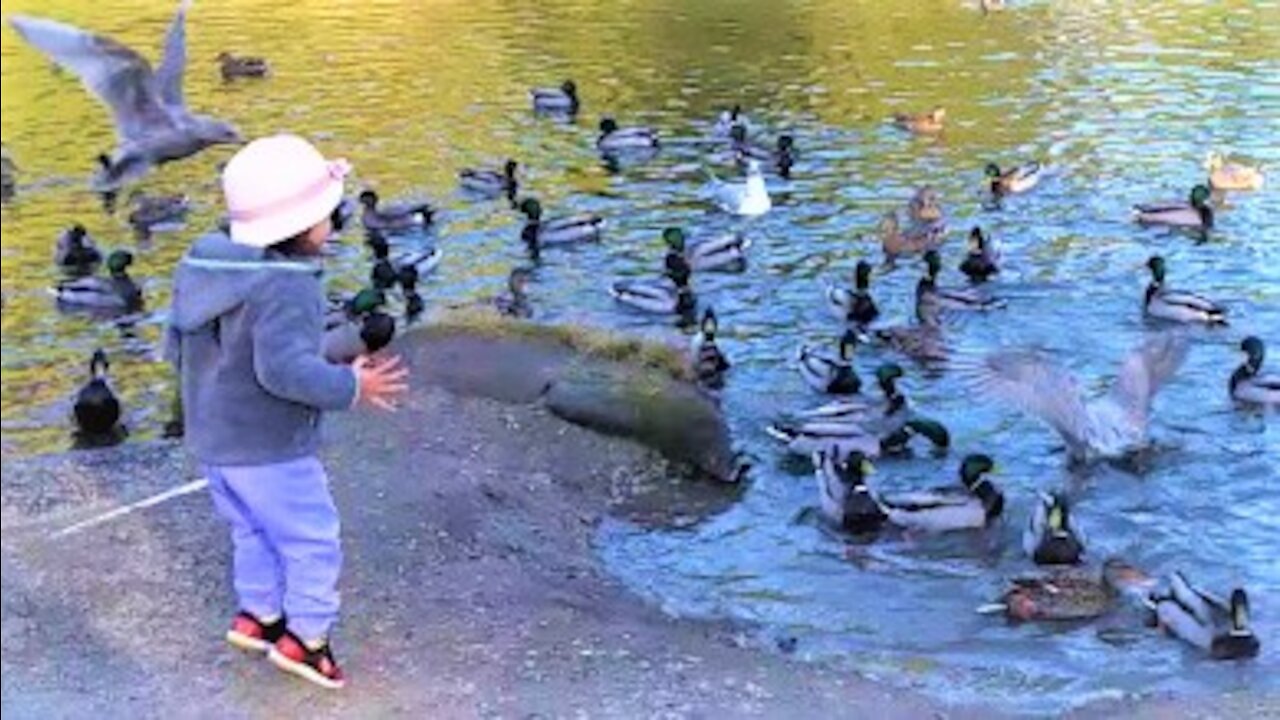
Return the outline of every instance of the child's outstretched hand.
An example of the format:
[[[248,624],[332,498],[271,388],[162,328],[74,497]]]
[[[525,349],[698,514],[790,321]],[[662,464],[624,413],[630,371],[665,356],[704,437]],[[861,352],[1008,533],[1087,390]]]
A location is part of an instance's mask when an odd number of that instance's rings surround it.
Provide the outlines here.
[[[399,356],[393,356],[384,360],[378,359],[368,355],[363,355],[356,359],[352,366],[356,374],[360,401],[384,410],[394,412],[398,407],[394,399],[408,389],[407,379],[409,372],[407,368],[403,367]]]

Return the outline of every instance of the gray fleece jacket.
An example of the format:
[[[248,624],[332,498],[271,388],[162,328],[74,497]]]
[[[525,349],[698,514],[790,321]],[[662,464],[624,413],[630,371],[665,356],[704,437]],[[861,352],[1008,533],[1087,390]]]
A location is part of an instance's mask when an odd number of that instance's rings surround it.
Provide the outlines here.
[[[227,236],[216,232],[198,239],[176,268],[166,354],[180,372],[187,445],[201,463],[217,465],[258,465],[287,461],[315,453],[319,445],[321,412],[350,408],[358,398],[355,372],[348,366],[329,364],[321,355],[325,305],[319,265],[232,243]]]

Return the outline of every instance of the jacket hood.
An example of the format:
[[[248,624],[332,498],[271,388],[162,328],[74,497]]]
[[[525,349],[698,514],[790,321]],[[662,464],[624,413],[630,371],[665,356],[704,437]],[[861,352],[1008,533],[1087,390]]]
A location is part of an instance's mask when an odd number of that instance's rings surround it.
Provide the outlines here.
[[[287,258],[273,251],[236,244],[226,234],[215,232],[198,239],[178,265],[175,276],[170,322],[178,331],[187,332],[195,330],[239,307],[260,284],[281,273],[308,273],[319,275],[322,269],[318,263]]]

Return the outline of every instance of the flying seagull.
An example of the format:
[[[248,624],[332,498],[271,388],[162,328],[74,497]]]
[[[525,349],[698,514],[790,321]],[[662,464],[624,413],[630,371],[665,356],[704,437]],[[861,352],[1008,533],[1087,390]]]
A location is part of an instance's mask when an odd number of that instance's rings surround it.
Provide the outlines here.
[[[162,61],[155,71],[139,53],[110,38],[46,19],[15,15],[8,21],[22,38],[81,79],[85,86],[109,108],[116,124],[118,144],[113,154],[100,159],[101,167],[92,180],[95,190],[110,191],[141,177],[154,165],[185,158],[215,144],[242,142],[236,128],[213,117],[192,114],[186,106],[182,86],[186,62],[185,15],[191,0],[183,0],[167,33]]]

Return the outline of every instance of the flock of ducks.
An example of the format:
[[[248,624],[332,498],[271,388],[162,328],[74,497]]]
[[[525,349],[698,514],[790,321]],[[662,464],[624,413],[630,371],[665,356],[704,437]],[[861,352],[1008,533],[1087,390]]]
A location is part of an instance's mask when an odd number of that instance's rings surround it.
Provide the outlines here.
[[[766,429],[785,449],[812,460],[821,514],[842,530],[861,536],[893,527],[910,532],[949,532],[985,528],[1005,512],[1005,497],[990,477],[996,463],[988,454],[968,454],[960,461],[955,484],[892,494],[869,484],[873,459],[902,455],[918,437],[944,453],[952,441],[944,424],[916,412],[898,384],[906,371],[892,361],[875,369],[875,389],[865,388],[853,364],[859,344],[875,342],[924,364],[948,362],[971,375],[983,396],[1003,399],[1044,421],[1062,437],[1075,461],[1118,458],[1144,446],[1152,398],[1181,365],[1189,344],[1186,334],[1162,333],[1147,337],[1125,359],[1109,394],[1090,399],[1081,383],[1036,351],[1002,351],[979,358],[955,358],[944,336],[943,318],[953,313],[998,311],[1007,304],[983,286],[1000,271],[1000,248],[980,227],[970,230],[968,250],[957,267],[969,284],[952,286],[941,283],[946,220],[935,191],[922,187],[905,209],[905,224],[896,211],[884,215],[878,229],[887,266],[911,257],[923,259],[911,325],[883,326],[872,291],[873,265],[860,259],[849,286],[831,284],[823,290],[824,301],[843,328],[833,354],[802,346],[795,361],[804,384],[830,401],[780,418]],[[1111,560],[1098,573],[1081,568],[1087,548],[1065,495],[1050,492],[1040,498],[1023,534],[1023,548],[1032,563],[1058,569],[1015,579],[999,601],[983,609],[1021,620],[1085,618],[1104,612],[1117,592],[1137,597],[1162,627],[1217,658],[1244,658],[1258,653],[1258,641],[1249,628],[1247,596],[1242,588],[1221,599],[1175,573],[1161,588],[1135,568]],[[9,22],[25,40],[77,75],[114,113],[121,145],[101,158],[93,186],[113,201],[120,187],[157,164],[190,156],[209,145],[240,140],[233,127],[187,110],[181,88],[185,62],[185,1],[166,36],[164,61],[157,70],[124,45],[53,21],[14,15]],[[407,317],[417,316],[425,307],[417,286],[443,259],[438,247],[392,253],[401,238],[432,226],[438,211],[426,202],[386,203],[371,189],[334,211],[335,227],[353,222],[357,206],[372,258],[368,286],[350,297],[333,299],[326,323],[324,354],[339,363],[387,345],[396,332],[396,320],[387,312],[388,294],[399,290]],[[733,365],[717,345],[719,322],[713,307],[700,304],[690,282],[696,274],[744,270],[750,243],[738,234],[690,243],[683,230],[672,226],[661,233],[665,254],[657,277],[614,282],[608,290],[620,305],[697,326],[690,355],[698,382],[713,392],[724,386]],[[742,180],[724,180],[707,170],[706,200],[721,210],[744,218],[762,215],[773,209],[764,172],[790,177],[797,160],[795,137],[782,134],[771,147],[752,143],[752,124],[739,105],[719,115],[712,132],[729,145]],[[121,249],[104,254],[78,223],[57,238],[54,263],[69,276],[53,289],[60,306],[126,315],[143,309],[142,291],[127,273],[134,256]],[[479,199],[505,199],[525,220],[519,236],[534,264],[553,247],[600,240],[607,223],[596,215],[550,216],[536,198],[521,194],[518,162],[509,159],[500,169],[463,169],[457,178],[461,191]],[[1264,183],[1261,171],[1210,156],[1207,183],[1192,188],[1187,201],[1136,206],[1137,222],[1207,233],[1215,226],[1211,191],[1258,189]],[[1153,255],[1142,308],[1148,317],[1172,324],[1226,325],[1226,309],[1203,296],[1168,286],[1165,259]],[[121,406],[109,384],[107,356],[99,349],[90,360],[90,379],[76,396],[74,413],[79,433],[97,435],[121,432]],[[1235,401],[1280,406],[1280,377],[1262,374],[1265,344],[1252,335],[1239,345],[1246,357],[1226,385]],[[662,146],[657,131],[601,118],[595,146],[604,156],[648,157]],[[1034,160],[1007,169],[990,163],[983,170],[992,203],[1030,191],[1041,181],[1045,168]],[[141,233],[186,217],[186,198],[156,199],[132,195],[130,221]],[[583,109],[578,87],[571,79],[558,86],[530,90],[531,107],[538,114],[574,118]],[[503,314],[524,319],[534,314],[526,293],[531,270],[517,266],[508,277],[507,292],[491,302]],[[938,134],[946,127],[945,107],[893,116],[892,123],[910,134]],[[223,54],[217,60],[224,80],[261,77],[269,73],[265,60]],[[16,168],[4,154],[4,197],[14,193]]]

